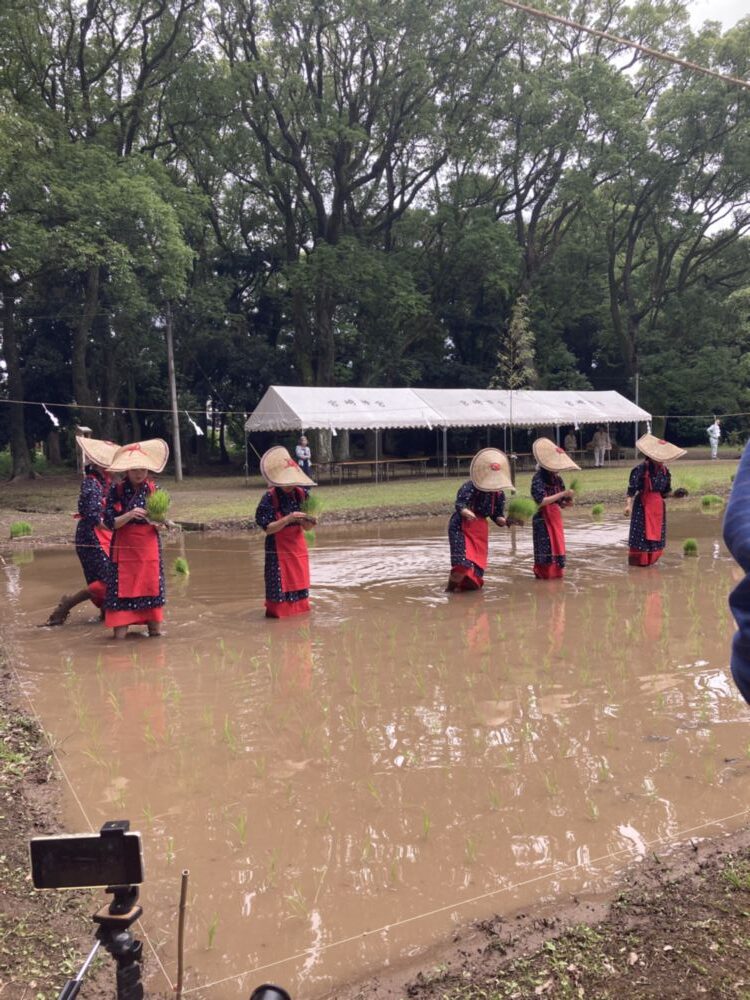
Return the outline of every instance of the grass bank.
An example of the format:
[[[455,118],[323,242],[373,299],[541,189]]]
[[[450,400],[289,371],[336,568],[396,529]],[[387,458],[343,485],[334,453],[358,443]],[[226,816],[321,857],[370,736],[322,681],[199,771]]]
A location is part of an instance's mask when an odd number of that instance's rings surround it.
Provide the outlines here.
[[[429,477],[374,483],[365,481],[339,485],[322,484],[317,490],[326,518],[340,521],[414,516],[424,514],[445,514],[450,511],[458,488],[466,477]],[[202,524],[209,528],[226,527],[245,527],[252,523],[255,509],[265,487],[257,476],[247,481],[240,477],[190,477],[178,484],[163,476],[159,481],[172,495],[171,515],[174,519]],[[76,505],[79,481],[75,475],[67,474],[3,485],[0,489],[0,538],[8,538],[12,521],[24,519],[32,525],[33,539],[69,538],[73,531],[72,515]],[[736,466],[735,461],[684,460],[673,467],[673,487],[685,487],[697,503],[705,493],[727,494]],[[625,464],[601,469],[588,469],[565,477],[568,484],[575,476],[579,486],[578,503],[585,505],[599,502],[620,504],[624,500],[630,466]],[[517,486],[520,495],[528,495],[532,473],[524,472],[518,475]]]

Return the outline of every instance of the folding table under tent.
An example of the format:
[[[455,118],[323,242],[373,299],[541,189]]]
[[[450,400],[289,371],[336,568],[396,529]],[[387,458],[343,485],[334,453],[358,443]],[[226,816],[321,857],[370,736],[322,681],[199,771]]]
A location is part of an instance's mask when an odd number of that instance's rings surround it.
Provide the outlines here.
[[[607,425],[613,423],[631,423],[637,425],[651,420],[650,414],[615,391],[462,389],[376,388],[270,386],[245,424],[245,434],[263,431],[281,432],[326,429],[335,435],[337,430],[374,430],[377,462],[380,430],[410,428],[441,429],[443,433],[443,467],[447,471],[447,432],[450,428],[487,427],[559,427],[563,425]]]

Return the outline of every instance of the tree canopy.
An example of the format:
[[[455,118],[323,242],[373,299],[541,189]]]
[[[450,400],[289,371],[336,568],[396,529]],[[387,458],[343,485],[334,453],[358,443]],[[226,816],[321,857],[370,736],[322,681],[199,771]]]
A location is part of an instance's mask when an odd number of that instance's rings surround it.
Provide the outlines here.
[[[65,425],[79,419],[100,433],[121,438],[168,431],[164,317],[173,316],[179,401],[203,426],[217,410],[222,444],[231,416],[252,409],[269,383],[456,386],[522,384],[545,388],[615,388],[630,395],[638,375],[643,405],[673,419],[673,433],[686,441],[703,432],[705,415],[749,410],[750,338],[750,93],[743,88],[484,0],[320,3],[316,0],[187,0],[9,0],[0,11],[0,312],[5,399],[70,404],[55,411]],[[725,32],[713,21],[693,31],[681,2],[560,3],[556,12],[742,79],[750,72],[750,17]],[[31,470],[30,446],[52,427],[41,408],[8,402],[0,407],[0,443],[10,442],[15,476]]]

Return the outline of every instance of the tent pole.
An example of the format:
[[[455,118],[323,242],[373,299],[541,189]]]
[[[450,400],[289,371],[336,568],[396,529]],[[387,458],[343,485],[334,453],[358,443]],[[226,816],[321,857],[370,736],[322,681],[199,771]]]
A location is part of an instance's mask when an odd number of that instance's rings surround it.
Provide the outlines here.
[[[378,459],[379,447],[379,430],[377,427],[375,430],[375,482],[378,483],[379,479]]]
[[[448,472],[447,447],[447,427],[443,427],[443,476],[447,478]]]
[[[559,448],[560,444],[560,429],[559,425],[556,425],[555,428],[556,444]]]
[[[245,447],[244,449],[245,453],[244,462],[245,484],[247,488],[249,481],[249,457],[248,440],[249,438],[248,433],[246,428],[244,433],[245,441]]]

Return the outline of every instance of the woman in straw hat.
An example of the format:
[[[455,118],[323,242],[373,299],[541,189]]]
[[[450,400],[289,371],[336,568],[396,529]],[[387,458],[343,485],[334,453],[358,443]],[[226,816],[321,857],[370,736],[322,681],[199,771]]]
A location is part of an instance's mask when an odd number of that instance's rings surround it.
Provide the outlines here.
[[[666,464],[685,455],[687,451],[647,433],[637,441],[637,447],[647,458],[631,471],[624,514],[630,517],[629,550],[629,565],[648,567],[657,562],[664,550],[666,538],[666,511],[664,499],[671,491],[671,476]]]
[[[102,522],[111,479],[107,469],[113,458],[118,446],[112,442],[78,436],[76,441],[84,457],[84,474],[79,495],[75,541],[76,551],[82,567],[87,586],[71,595],[63,595],[46,622],[48,626],[62,625],[67,619],[72,608],[86,601],[90,601],[101,610],[104,601],[109,570],[109,555],[112,533]]]
[[[556,579],[563,577],[566,560],[565,538],[561,508],[568,506],[573,502],[574,492],[566,488],[559,472],[581,469],[564,451],[548,438],[538,438],[531,446],[538,468],[531,481],[531,497],[538,504],[538,509],[532,520],[534,556],[534,575],[539,579]]]
[[[165,585],[160,530],[166,526],[149,522],[146,506],[149,497],[157,488],[148,474],[161,472],[166,464],[169,453],[168,445],[162,439],[153,439],[121,447],[117,450],[110,466],[110,472],[124,472],[124,479],[110,487],[104,516],[105,524],[113,530],[110,570],[105,601],[105,625],[112,628],[115,640],[124,638],[130,625],[146,624],[150,636],[161,636],[165,595]]]
[[[275,446],[265,452],[260,461],[261,472],[269,487],[257,507],[255,521],[265,532],[265,599],[266,618],[282,618],[309,612],[309,560],[304,530],[313,526],[317,520],[302,509],[309,493],[309,487],[316,485],[291,457],[286,448]]]
[[[505,489],[513,490],[508,459],[499,449],[485,448],[478,452],[472,460],[470,468],[470,479],[459,488],[456,498],[455,510],[449,522],[448,533],[451,558],[451,568],[446,591],[477,590],[483,586],[483,579],[488,559],[488,518],[499,526],[505,526]]]

